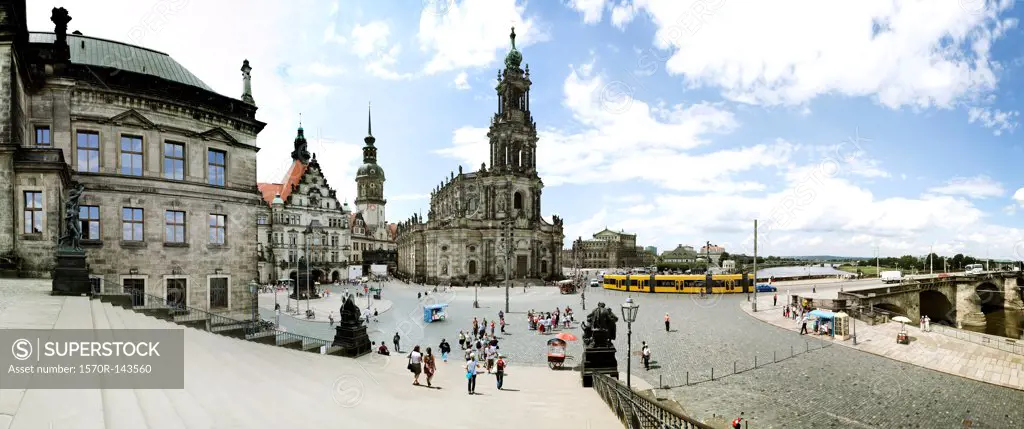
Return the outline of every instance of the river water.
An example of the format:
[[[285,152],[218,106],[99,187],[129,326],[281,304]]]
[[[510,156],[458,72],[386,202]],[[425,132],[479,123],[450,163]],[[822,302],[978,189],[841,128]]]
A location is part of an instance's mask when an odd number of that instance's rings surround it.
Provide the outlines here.
[[[985,312],[986,326],[969,327],[964,325],[964,330],[1016,339],[1024,339],[1024,311],[1012,309],[999,309]]]

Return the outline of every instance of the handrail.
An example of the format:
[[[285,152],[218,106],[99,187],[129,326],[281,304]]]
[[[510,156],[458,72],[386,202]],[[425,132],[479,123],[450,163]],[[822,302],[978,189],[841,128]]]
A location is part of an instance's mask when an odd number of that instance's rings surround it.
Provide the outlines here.
[[[637,393],[617,380],[605,374],[593,374],[593,387],[605,402],[618,417],[627,429],[656,428],[689,429],[712,429],[712,427],[697,420],[649,399]]]
[[[1019,355],[1024,355],[1024,341],[1006,337],[975,332],[947,326],[935,323],[937,324],[929,324],[930,331],[976,344]],[[886,315],[890,320],[895,315],[902,315],[898,313],[877,308],[872,311]]]
[[[209,331],[213,331],[215,327],[245,327],[247,340],[254,338],[259,334],[276,337],[275,343],[280,345],[298,340],[302,342],[303,349],[308,349],[307,345],[312,344],[320,346],[332,347],[333,341],[291,333],[279,330],[275,327],[265,325],[261,320],[237,319],[225,316],[202,309],[186,305],[180,302],[144,292],[133,288],[127,288],[117,285],[114,291],[107,291],[100,295],[128,295],[132,297],[132,309],[143,310],[168,310],[174,322],[209,321]],[[116,289],[120,287],[120,293]]]

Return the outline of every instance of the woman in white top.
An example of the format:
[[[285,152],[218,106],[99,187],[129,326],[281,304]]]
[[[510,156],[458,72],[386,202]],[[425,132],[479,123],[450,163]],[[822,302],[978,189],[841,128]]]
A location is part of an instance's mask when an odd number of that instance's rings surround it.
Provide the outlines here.
[[[419,378],[421,374],[422,370],[422,355],[420,351],[420,348],[417,344],[409,355],[409,364],[408,368],[414,374],[414,378],[413,385],[419,385]]]
[[[469,395],[475,394],[476,381],[477,373],[478,362],[475,356],[473,356],[466,362],[466,370],[468,393]]]

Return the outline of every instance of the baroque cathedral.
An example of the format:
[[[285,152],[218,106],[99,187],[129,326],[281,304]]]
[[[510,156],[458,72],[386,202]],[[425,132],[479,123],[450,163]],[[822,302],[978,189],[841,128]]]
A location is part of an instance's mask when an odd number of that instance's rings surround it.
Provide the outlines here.
[[[537,278],[550,279],[560,277],[561,257],[564,236],[562,219],[554,215],[550,223],[541,216],[541,196],[543,183],[536,170],[537,129],[530,110],[530,67],[520,68],[523,57],[515,46],[514,27],[511,34],[511,48],[505,59],[505,68],[499,72],[497,85],[498,109],[492,118],[488,134],[490,150],[490,168],[484,162],[477,171],[464,172],[461,166],[431,191],[429,212],[425,220],[417,214],[397,226],[398,273],[416,282],[461,284],[486,283],[504,279],[506,263],[512,278]]]

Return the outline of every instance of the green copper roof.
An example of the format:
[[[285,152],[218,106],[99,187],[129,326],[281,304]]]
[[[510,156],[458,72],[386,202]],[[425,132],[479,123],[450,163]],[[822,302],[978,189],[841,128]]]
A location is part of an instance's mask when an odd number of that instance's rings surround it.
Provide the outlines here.
[[[522,61],[522,56],[520,52],[516,49],[515,44],[515,39],[516,35],[513,26],[510,36],[511,44],[511,48],[505,59],[506,68],[519,68]]]
[[[145,48],[118,42],[77,35],[67,34],[70,51],[70,63],[91,66],[112,68],[156,77],[175,82],[200,88],[212,92],[216,92],[167,54]],[[57,36],[52,33],[44,33],[32,32],[28,35],[30,43],[53,43]]]

